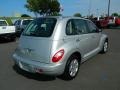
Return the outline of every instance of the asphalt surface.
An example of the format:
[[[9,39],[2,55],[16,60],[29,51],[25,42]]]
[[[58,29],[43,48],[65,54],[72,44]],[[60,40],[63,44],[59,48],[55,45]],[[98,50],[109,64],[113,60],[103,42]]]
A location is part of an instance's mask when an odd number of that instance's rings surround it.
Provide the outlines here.
[[[109,51],[105,54],[99,54],[90,59],[82,64],[80,68],[78,76],[73,80],[71,81],[67,81],[60,79],[62,78],[47,76],[43,75],[35,74],[28,73],[21,70],[15,66],[11,57],[11,56],[15,49],[18,43],[18,39],[16,42],[2,41],[0,39],[0,90],[120,90],[120,29],[111,29],[107,30],[104,30],[104,32],[108,34],[109,38]]]

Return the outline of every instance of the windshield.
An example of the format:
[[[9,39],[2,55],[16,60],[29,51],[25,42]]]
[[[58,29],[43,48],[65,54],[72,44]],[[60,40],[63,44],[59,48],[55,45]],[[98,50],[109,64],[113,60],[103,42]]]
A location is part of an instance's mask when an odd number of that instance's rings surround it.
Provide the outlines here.
[[[7,26],[7,23],[4,21],[0,21],[0,26]]]
[[[37,19],[33,21],[28,25],[23,33],[23,35],[28,36],[41,37],[50,37],[52,34],[57,20],[54,18],[41,18]]]
[[[24,20],[23,23],[23,25],[27,25],[33,20]]]

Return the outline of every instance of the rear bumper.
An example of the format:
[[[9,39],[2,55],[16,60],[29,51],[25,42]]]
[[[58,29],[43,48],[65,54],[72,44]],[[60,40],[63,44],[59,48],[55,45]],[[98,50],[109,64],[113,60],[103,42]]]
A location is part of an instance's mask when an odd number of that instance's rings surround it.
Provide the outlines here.
[[[13,33],[8,33],[0,34],[0,37],[15,37],[15,32]]]
[[[64,71],[65,64],[59,63],[60,64],[56,64],[48,63],[50,64],[44,63],[42,63],[37,61],[33,61],[24,57],[22,57],[18,55],[15,53],[13,55],[13,59],[16,64],[23,70],[28,71],[26,72],[37,73],[49,75],[55,75],[53,76],[61,75]]]

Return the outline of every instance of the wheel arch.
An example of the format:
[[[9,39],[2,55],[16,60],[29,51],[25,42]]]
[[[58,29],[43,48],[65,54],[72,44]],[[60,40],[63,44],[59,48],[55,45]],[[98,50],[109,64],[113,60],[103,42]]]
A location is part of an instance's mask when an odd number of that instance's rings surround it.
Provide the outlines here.
[[[103,34],[100,40],[99,46],[102,50],[103,45],[105,41],[109,42],[108,37],[107,35]]]
[[[79,63],[81,63],[81,53],[77,51],[75,52],[74,52],[70,55],[68,59],[69,61],[69,58],[73,56],[74,55],[78,57],[79,59]]]

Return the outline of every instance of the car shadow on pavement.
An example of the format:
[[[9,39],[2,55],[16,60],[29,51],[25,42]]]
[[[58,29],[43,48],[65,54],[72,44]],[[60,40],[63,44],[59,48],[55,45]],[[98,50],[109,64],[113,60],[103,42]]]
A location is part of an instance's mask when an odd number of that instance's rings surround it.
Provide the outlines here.
[[[120,26],[113,26],[112,28],[112,26],[107,29],[110,29],[119,30],[120,28]]]
[[[11,40],[0,38],[0,44],[9,43],[14,41],[12,40]]]
[[[25,71],[21,69],[16,65],[13,65],[13,68],[16,72],[17,73],[29,79],[33,79],[39,81],[51,81],[56,80],[56,77],[54,76],[43,75],[35,73],[30,73]]]

